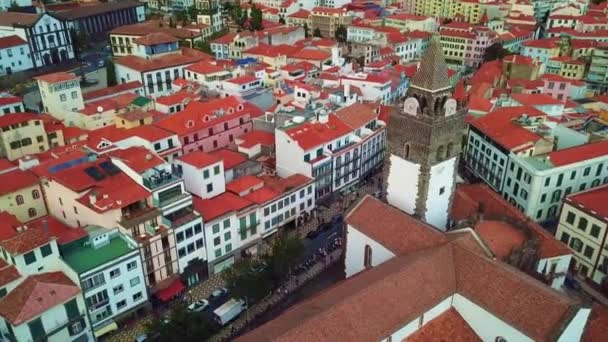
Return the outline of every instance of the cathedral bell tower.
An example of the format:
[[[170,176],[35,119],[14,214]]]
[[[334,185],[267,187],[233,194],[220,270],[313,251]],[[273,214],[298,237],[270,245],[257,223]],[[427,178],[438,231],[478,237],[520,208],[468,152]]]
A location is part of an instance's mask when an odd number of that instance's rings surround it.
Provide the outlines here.
[[[388,127],[388,143],[389,155],[385,181],[387,199],[390,204],[442,230],[446,230],[454,189],[463,130],[465,109],[452,97],[453,89],[449,82],[447,65],[438,37],[434,35],[411,82],[402,108],[392,113]]]

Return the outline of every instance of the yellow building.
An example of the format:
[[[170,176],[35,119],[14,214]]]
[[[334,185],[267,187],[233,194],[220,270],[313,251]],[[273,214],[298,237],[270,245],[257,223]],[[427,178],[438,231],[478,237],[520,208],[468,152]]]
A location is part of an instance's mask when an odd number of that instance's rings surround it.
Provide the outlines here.
[[[79,79],[76,75],[69,73],[61,72],[57,72],[36,77],[43,106],[43,111],[60,120],[65,121],[71,114],[79,111],[84,108],[84,102],[80,86]]]
[[[588,279],[600,285],[605,285],[608,280],[608,242],[606,238],[608,234],[608,208],[606,204],[608,200],[608,185],[605,185],[571,195],[565,199],[556,234],[556,238],[566,244],[573,252],[575,264],[575,269],[579,275]],[[607,184],[608,179],[604,179],[602,183]]]
[[[573,60],[564,61],[561,66],[560,75],[566,78],[576,80],[583,80],[585,72],[585,62],[581,60],[577,60],[573,59]]]
[[[48,138],[42,121],[36,114],[30,113],[14,113],[0,117],[0,157],[4,157],[12,161],[31,154],[35,154],[47,151],[49,148]]]
[[[17,217],[22,223],[37,219],[47,214],[46,206],[43,197],[42,191],[37,176],[31,172],[18,169],[6,173],[0,174],[0,211],[5,211]]]
[[[123,128],[128,129],[144,125],[150,125],[153,121],[153,116],[151,113],[138,110],[133,110],[120,114],[116,115],[115,124],[117,128]]]
[[[342,24],[345,28],[352,23],[352,16],[343,8],[316,7],[310,12],[309,27],[310,33],[314,33],[317,28],[320,32],[322,37],[327,38],[334,38],[336,29]]]

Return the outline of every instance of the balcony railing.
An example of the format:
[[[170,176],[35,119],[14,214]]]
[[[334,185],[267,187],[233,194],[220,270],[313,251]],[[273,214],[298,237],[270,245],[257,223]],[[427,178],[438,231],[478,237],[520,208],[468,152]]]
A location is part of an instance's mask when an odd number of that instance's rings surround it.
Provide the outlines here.
[[[184,214],[177,217],[171,218],[163,217],[162,219],[163,225],[170,228],[174,228],[174,229],[183,225],[199,218],[201,216],[194,212],[188,212]]]
[[[143,179],[143,183],[146,188],[151,189],[155,189],[175,182],[181,180],[183,174],[176,169],[171,172],[168,172],[164,170],[159,171],[154,173],[148,177]]]
[[[247,231],[257,227],[260,223],[260,221],[256,221],[255,223],[251,223],[247,225],[243,226],[240,226],[239,231],[239,233],[243,233],[247,232]]]

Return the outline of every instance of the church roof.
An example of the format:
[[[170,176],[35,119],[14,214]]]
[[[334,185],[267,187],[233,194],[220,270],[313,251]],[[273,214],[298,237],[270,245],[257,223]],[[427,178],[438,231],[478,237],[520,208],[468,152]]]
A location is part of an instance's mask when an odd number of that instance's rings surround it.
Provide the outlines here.
[[[433,35],[430,43],[423,57],[419,68],[413,77],[412,82],[412,86],[428,90],[438,90],[445,89],[450,87],[447,64],[446,64],[444,55],[438,35]]]

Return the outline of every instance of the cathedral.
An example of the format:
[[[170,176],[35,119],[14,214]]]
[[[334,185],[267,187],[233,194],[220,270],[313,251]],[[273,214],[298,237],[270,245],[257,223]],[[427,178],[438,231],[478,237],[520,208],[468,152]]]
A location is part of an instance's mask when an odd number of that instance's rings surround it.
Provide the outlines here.
[[[388,127],[388,149],[389,153],[385,177],[386,197],[389,204],[443,231],[448,226],[448,215],[454,191],[464,123],[465,108],[453,98],[453,88],[450,84],[447,67],[439,39],[435,34],[432,38],[419,67],[411,82],[402,108],[391,115]]]

